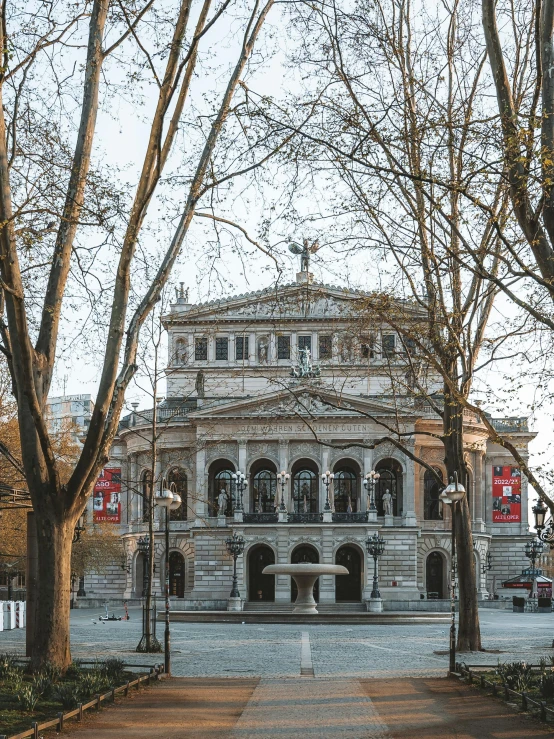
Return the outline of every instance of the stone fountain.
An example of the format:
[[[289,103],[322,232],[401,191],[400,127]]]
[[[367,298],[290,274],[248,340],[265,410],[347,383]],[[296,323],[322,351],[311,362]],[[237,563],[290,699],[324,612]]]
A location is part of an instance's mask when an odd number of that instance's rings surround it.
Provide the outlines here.
[[[278,575],[280,574],[289,575],[295,580],[298,589],[298,593],[293,613],[300,614],[317,614],[316,602],[313,596],[313,588],[316,580],[322,575],[345,575],[349,574],[348,569],[340,565],[314,564],[312,563],[301,563],[297,564],[285,564],[269,565],[264,568],[263,574],[269,574]]]

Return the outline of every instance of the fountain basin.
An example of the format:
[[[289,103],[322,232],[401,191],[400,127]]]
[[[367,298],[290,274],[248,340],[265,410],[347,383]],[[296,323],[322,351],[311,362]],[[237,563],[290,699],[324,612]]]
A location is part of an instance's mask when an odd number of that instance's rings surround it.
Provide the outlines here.
[[[345,575],[349,574],[346,567],[339,565],[316,564],[310,563],[301,563],[297,564],[283,564],[269,565],[264,568],[263,574],[267,574],[280,575],[278,574],[290,575],[295,580],[298,589],[298,593],[293,613],[312,614],[317,614],[316,602],[313,596],[313,588],[316,581],[321,575]]]

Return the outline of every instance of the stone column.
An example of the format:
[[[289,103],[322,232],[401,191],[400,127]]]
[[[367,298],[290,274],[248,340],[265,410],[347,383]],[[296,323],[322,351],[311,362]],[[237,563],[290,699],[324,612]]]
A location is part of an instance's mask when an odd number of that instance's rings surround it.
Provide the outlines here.
[[[323,474],[330,469],[329,466],[330,449],[327,447],[321,447],[321,453],[322,465],[319,480],[320,499],[319,504],[319,511],[324,512],[327,493],[326,492],[326,487],[321,478],[321,474]],[[331,506],[332,507],[331,495],[332,493],[332,487],[331,485],[329,491]]]
[[[247,443],[245,439],[238,439],[238,462],[239,470],[246,475],[247,459]],[[251,498],[251,481],[247,479],[248,484],[243,493],[243,509],[246,513],[251,511],[251,506],[250,502]]]
[[[236,360],[235,341],[235,333],[231,332],[228,339],[229,343],[228,348],[228,364],[235,364]]]
[[[473,522],[474,532],[485,532],[484,512],[483,477],[483,454],[480,450],[473,453],[474,465],[474,472],[472,479],[474,490],[474,507],[472,516],[474,523]]]
[[[196,451],[196,467],[195,471],[196,489],[195,512],[196,516],[194,524],[195,527],[205,526],[208,513],[208,493],[206,459],[206,450],[203,448]]]
[[[257,356],[256,353],[257,349],[256,344],[256,334],[252,332],[248,334],[249,341],[248,342],[248,358],[250,364],[256,364],[257,360]]]
[[[138,499],[139,501],[138,488],[139,484],[138,477],[138,472],[137,455],[132,453],[129,457],[128,471],[129,469],[128,490],[128,501],[129,499],[128,510],[129,518],[128,522],[132,523],[138,520]]]
[[[289,462],[289,444],[287,439],[279,439],[279,462],[280,468],[278,472],[284,471],[291,473],[288,468]],[[284,490],[285,498],[285,504],[288,511],[292,510],[290,504],[290,483],[286,485]],[[281,495],[281,487],[279,484],[279,504],[281,501],[280,497]]]
[[[360,483],[361,487],[361,500],[360,511],[369,511],[369,499],[370,491],[364,487],[363,482],[366,474],[372,470],[373,460],[373,449],[363,448],[363,459],[362,478]],[[364,440],[364,443],[370,443],[370,440]]]
[[[333,557],[333,539],[334,541],[333,530],[330,526],[321,529],[321,545],[322,551],[321,564],[334,564]],[[320,603],[335,603],[335,576],[331,575],[324,575],[319,578],[319,593]]]
[[[405,455],[405,472],[403,476],[403,526],[416,526],[415,503],[415,463]],[[413,451],[413,447],[410,451]]]

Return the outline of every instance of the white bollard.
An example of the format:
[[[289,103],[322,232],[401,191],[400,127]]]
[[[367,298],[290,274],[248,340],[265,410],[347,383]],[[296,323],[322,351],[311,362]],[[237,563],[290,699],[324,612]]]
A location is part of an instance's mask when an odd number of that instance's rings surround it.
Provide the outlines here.
[[[16,628],[25,628],[25,601],[15,601],[16,624]]]
[[[15,606],[15,601],[5,601],[6,607],[4,622],[4,628],[8,630],[16,629]]]

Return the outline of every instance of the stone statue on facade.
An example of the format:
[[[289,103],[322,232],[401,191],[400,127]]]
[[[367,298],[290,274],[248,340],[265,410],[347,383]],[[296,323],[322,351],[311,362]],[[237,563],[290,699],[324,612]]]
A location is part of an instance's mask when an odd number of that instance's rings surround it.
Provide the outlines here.
[[[389,489],[386,489],[382,499],[383,506],[384,510],[384,514],[387,516],[393,515],[393,498],[391,494]]]
[[[228,496],[226,490],[222,488],[218,496],[218,516],[225,516],[227,507]]]
[[[198,398],[204,398],[204,381],[205,379],[203,370],[199,370],[196,376],[195,384],[195,388]]]
[[[319,366],[314,366],[312,362],[310,349],[305,348],[299,350],[298,354],[299,356],[297,367],[293,367],[291,370],[291,376],[296,379],[315,378],[319,378],[321,373]]]
[[[259,340],[258,349],[258,361],[261,363],[266,363],[268,360],[268,343],[267,339],[263,338]]]
[[[304,239],[302,246],[293,242],[289,244],[288,248],[292,253],[301,256],[301,272],[309,272],[309,263],[311,254],[315,253],[320,248],[319,241],[314,241],[311,245],[307,239]]]

